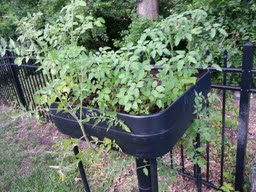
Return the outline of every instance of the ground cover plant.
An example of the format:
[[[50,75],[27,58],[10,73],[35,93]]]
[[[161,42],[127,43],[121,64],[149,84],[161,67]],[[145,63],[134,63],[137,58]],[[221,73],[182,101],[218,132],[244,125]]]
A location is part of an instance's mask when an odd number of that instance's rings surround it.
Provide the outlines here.
[[[0,191],[4,192],[13,191],[70,191],[73,189],[76,191],[82,191],[82,187],[78,185],[74,185],[75,183],[74,178],[79,175],[73,171],[66,179],[64,183],[60,179],[59,173],[49,167],[56,164],[56,159],[54,154],[50,153],[54,139],[52,139],[49,133],[55,133],[49,130],[49,125],[39,129],[39,125],[34,118],[28,117],[22,111],[20,112],[11,108],[1,105],[0,120],[0,186]]]

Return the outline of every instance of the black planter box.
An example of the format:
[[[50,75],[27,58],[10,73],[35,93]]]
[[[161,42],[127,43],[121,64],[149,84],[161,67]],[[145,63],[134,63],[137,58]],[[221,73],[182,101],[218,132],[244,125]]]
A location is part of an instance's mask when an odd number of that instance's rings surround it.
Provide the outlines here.
[[[195,85],[192,86],[185,92],[174,102],[170,104],[168,108],[158,113],[147,115],[141,115],[137,116],[120,113],[117,114],[118,118],[124,121],[127,126],[131,129],[131,133],[126,132],[119,127],[111,127],[107,132],[107,126],[105,123],[101,123],[95,126],[91,123],[84,123],[85,131],[88,136],[94,136],[102,139],[105,137],[112,139],[121,147],[124,153],[129,154],[138,158],[149,159],[158,157],[163,155],[170,151],[172,148],[178,141],[189,127],[195,117],[194,113],[194,107],[195,91],[202,92],[205,96],[210,90],[211,84],[209,71],[200,72],[200,76]],[[61,112],[56,113],[56,110],[51,110],[50,113],[52,118],[60,132],[75,138],[82,138],[82,133],[78,124],[70,114]],[[50,108],[57,108],[57,103],[54,103]],[[87,114],[87,108],[85,106],[82,113]],[[96,108],[94,112],[99,112]]]

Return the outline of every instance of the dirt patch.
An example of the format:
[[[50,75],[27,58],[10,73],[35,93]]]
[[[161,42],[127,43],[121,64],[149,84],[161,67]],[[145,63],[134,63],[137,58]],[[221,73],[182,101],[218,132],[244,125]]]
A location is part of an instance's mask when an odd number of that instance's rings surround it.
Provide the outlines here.
[[[6,132],[6,138],[10,140],[12,142],[18,142],[23,141],[26,146],[26,148],[25,153],[29,154],[34,153],[41,153],[43,152],[51,149],[56,140],[65,138],[57,129],[52,123],[43,124],[36,121],[34,117],[32,117],[28,118],[20,119],[18,125],[16,125],[17,130],[14,133],[12,129]]]
[[[57,130],[57,128],[51,123],[44,124],[39,122],[33,117],[23,117],[26,116],[19,111],[16,111],[4,105],[0,105],[0,109],[1,113],[0,116],[1,120],[0,123],[0,127],[8,127],[4,135],[4,137],[12,143],[18,143],[24,145],[24,158],[21,163],[20,168],[18,172],[23,175],[29,175],[32,171],[32,165],[29,159],[34,154],[42,154],[52,149],[53,145],[56,141],[60,139],[67,138]]]
[[[20,167],[19,171],[18,172],[19,174],[24,175],[30,175],[32,171],[31,166],[32,166],[30,161],[26,159],[24,159],[21,164]]]

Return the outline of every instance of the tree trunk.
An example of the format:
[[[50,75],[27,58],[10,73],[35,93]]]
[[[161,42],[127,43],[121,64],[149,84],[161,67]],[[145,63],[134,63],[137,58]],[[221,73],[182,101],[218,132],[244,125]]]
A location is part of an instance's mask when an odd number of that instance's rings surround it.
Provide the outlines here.
[[[153,20],[156,19],[157,19],[158,15],[158,0],[138,0],[137,3],[137,14],[140,16],[147,17]]]

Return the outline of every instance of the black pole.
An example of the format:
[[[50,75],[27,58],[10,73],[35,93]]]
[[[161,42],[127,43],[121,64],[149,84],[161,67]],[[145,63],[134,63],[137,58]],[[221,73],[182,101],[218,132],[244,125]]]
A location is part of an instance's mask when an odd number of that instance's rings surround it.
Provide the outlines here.
[[[150,172],[150,162],[149,160],[136,158],[136,168],[138,183],[139,192],[152,192]]]
[[[197,187],[197,191],[200,192],[202,191],[202,181],[201,168],[197,163],[195,166],[195,174]],[[196,143],[195,147],[196,149],[200,147],[201,146],[200,139],[200,135],[198,132],[196,138]],[[196,152],[196,156],[199,156],[200,154],[197,150]]]
[[[151,159],[150,162],[150,168],[151,178],[152,192],[158,192],[158,181],[157,166],[157,160],[155,159]]]
[[[224,165],[225,141],[225,137],[226,119],[226,91],[224,88],[222,91],[222,125],[221,148],[221,171],[220,182],[220,186],[224,185],[223,184],[224,172]],[[228,53],[225,49],[224,54],[224,68],[227,68],[227,65]],[[227,82],[227,76],[225,71],[223,71],[223,85],[226,86]]]
[[[85,192],[90,192],[90,190],[86,176],[85,171],[83,167],[82,161],[79,161],[78,166],[78,167],[80,174],[84,187]],[[79,153],[78,146],[75,146],[73,149],[75,155],[77,155]]]
[[[158,192],[158,183],[157,166],[157,160],[155,159],[142,159],[136,158],[136,167],[138,183],[139,192]],[[146,168],[146,172],[145,170]]]
[[[152,192],[151,181],[150,164],[150,160],[136,158],[136,168],[138,183],[139,192]]]
[[[11,71],[13,78],[14,83],[18,96],[19,99],[22,105],[27,109],[28,109],[28,108],[24,94],[23,90],[22,89],[20,81],[18,75],[17,70],[16,72],[17,67],[15,66],[14,65],[14,59],[11,53],[10,52],[6,52],[6,56],[7,55],[11,70]]]
[[[246,150],[247,143],[248,123],[249,118],[250,100],[250,91],[252,80],[252,71],[253,63],[254,47],[252,43],[246,43],[243,47],[242,73],[241,80],[240,106],[239,116],[238,129],[237,145],[236,164],[235,190],[242,192],[243,191],[244,181],[244,173],[245,168]]]

